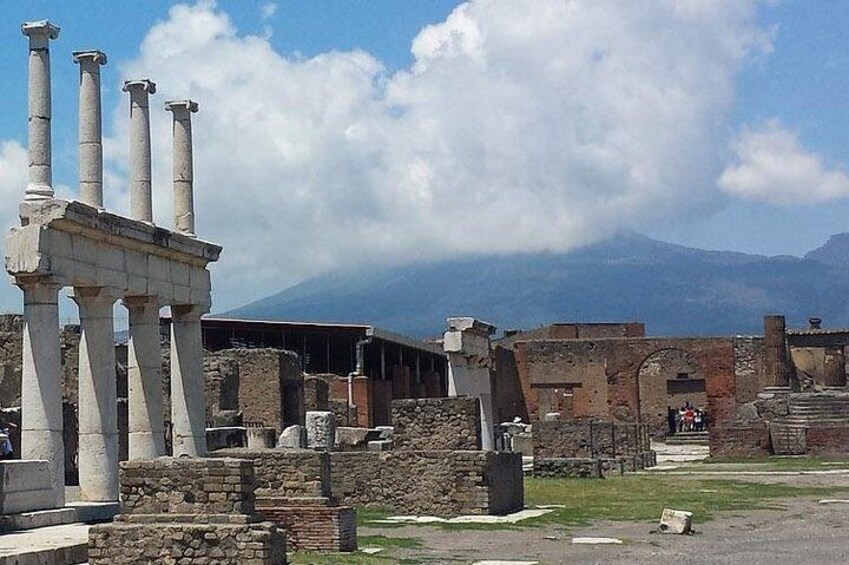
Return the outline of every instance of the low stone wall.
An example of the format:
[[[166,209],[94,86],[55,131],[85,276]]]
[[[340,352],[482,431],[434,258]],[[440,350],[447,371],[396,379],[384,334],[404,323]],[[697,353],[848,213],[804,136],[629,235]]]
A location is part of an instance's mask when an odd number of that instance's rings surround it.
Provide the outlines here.
[[[849,452],[849,427],[845,426],[818,426],[814,427],[809,427],[806,431],[806,446],[808,454],[824,456],[845,455]]]
[[[159,458],[150,460],[128,461],[120,463],[120,487],[121,511],[123,515],[140,514],[254,514],[255,470],[250,461],[231,459]]]
[[[766,455],[770,455],[770,440],[767,426],[763,423],[755,424],[742,424],[738,426],[731,425],[711,428],[709,436],[710,446],[710,453],[711,457],[724,456],[744,457]]]
[[[344,504],[383,508],[397,512],[442,516],[452,516],[468,514],[504,514],[519,510],[524,507],[524,496],[520,454],[477,451],[390,451],[386,452],[340,452],[331,454],[332,494]]]
[[[105,526],[94,526],[89,531],[89,565],[122,565],[194,563],[256,565],[282,565],[286,563],[284,533],[277,529],[263,524],[197,524],[181,523],[159,524],[116,524]]]
[[[116,565],[200,563],[217,564],[285,565],[285,534],[270,522],[263,522],[255,510],[254,495],[256,480],[252,461],[224,458],[162,458],[121,463],[119,474],[122,511],[112,523],[93,526],[89,531],[89,565]]]
[[[416,451],[429,450],[477,450],[481,449],[480,438],[480,405],[476,398],[460,396],[462,397],[411,399],[393,400],[391,406],[391,418],[394,428],[395,449]]]
[[[633,456],[650,452],[650,442],[647,426],[639,424],[596,421],[562,421],[557,420],[534,422],[532,428],[533,453],[535,459],[587,458],[600,458],[604,459]],[[650,456],[643,459],[651,460]]]
[[[254,470],[256,483],[255,498],[260,499],[270,497],[329,497],[331,481],[329,453],[310,450],[250,449],[225,449],[209,455],[213,457],[236,458],[252,461]]]
[[[547,458],[534,461],[533,473],[535,477],[561,478],[566,477],[591,478],[601,478],[603,475],[603,461],[600,459],[588,458]]]

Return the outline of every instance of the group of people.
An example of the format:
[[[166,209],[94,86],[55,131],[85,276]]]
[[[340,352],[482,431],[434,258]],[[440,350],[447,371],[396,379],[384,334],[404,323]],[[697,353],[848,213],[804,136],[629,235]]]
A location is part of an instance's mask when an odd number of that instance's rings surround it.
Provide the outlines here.
[[[706,430],[708,421],[707,413],[703,410],[695,407],[688,401],[683,406],[677,410],[668,406],[668,413],[669,433],[672,434],[683,432],[700,432]]]

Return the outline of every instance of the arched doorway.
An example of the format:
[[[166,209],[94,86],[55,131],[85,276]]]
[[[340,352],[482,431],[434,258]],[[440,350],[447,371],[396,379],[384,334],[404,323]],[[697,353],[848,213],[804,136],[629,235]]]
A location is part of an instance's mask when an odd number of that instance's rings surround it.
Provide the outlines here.
[[[698,408],[706,409],[707,403],[704,375],[700,365],[690,353],[680,349],[670,348],[657,351],[647,356],[641,364],[638,373],[638,379],[641,421],[649,426],[651,434],[656,437],[666,435],[668,431],[668,408],[678,409],[687,402]]]

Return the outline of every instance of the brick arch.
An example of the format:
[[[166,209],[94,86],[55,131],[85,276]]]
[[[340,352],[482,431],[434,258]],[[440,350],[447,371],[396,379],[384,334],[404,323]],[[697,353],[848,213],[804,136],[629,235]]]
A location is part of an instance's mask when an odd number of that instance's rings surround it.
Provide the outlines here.
[[[639,366],[637,378],[640,420],[648,425],[652,435],[664,435],[668,429],[667,418],[667,407],[677,408],[686,401],[703,408],[707,406],[706,373],[697,356],[685,349],[674,347],[667,347],[656,350],[645,356]]]

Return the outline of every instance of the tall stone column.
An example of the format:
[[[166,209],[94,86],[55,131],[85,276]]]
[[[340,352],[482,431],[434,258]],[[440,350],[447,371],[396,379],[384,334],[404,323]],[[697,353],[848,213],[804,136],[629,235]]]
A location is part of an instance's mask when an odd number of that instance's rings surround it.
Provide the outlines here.
[[[58,38],[60,28],[47,20],[21,24],[22,33],[29,38],[28,124],[29,156],[29,180],[26,190],[25,200],[53,199],[54,193],[52,185],[51,118],[52,111],[51,96],[49,40]]]
[[[161,376],[161,361],[159,311],[159,303],[156,297],[151,296],[125,297],[123,301],[129,313],[128,375],[129,460],[154,458],[166,454],[164,434],[163,392]]]
[[[191,113],[198,111],[198,104],[191,100],[174,100],[165,102],[166,109],[173,113],[173,157],[174,227],[175,231],[191,236],[195,236],[195,225],[193,195],[193,161]]]
[[[157,85],[148,79],[126,81],[122,89],[130,94],[130,118],[131,122],[130,143],[131,176],[130,195],[131,218],[147,222],[153,223],[152,202],[152,165],[149,108],[149,94],[155,93]]]
[[[78,461],[81,499],[85,501],[105,502],[118,500],[118,439],[116,373],[115,365],[113,307],[116,297],[107,290],[99,288],[75,288],[73,297],[79,308],[81,333],[79,349],[79,448]]]
[[[790,386],[790,371],[786,341],[785,317],[781,315],[769,315],[764,317],[765,372],[772,382],[771,386],[785,388]]]
[[[207,309],[196,306],[171,306],[172,318],[171,351],[171,394],[173,433],[173,455],[205,456],[206,452],[204,385],[202,340],[200,317]]]
[[[469,317],[448,317],[448,330],[444,334],[443,347],[448,356],[448,396],[471,396],[479,399],[481,411],[481,447],[485,450],[494,450],[494,417],[492,400],[490,336],[495,332],[495,326]]]
[[[103,167],[102,134],[101,76],[100,67],[108,61],[106,55],[99,51],[77,51],[73,53],[74,61],[80,65],[79,108],[79,167],[80,201],[98,208],[103,208]]]
[[[21,400],[21,455],[23,459],[49,460],[53,479],[53,500],[57,508],[65,505],[64,487],[65,483],[60,347],[58,303],[59,285],[47,281],[18,279],[17,283],[24,293],[24,325],[22,355]]]

